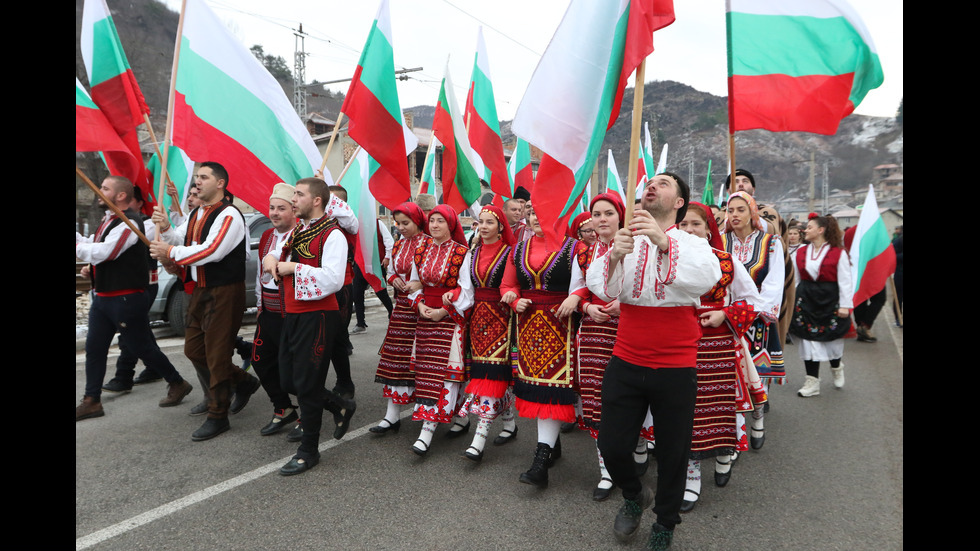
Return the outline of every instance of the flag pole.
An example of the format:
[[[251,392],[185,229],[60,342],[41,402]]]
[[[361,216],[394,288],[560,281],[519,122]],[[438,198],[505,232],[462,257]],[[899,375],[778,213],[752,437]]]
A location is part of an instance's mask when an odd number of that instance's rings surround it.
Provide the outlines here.
[[[730,173],[728,191],[728,195],[734,192],[735,184],[736,161],[734,137],[734,110],[732,104],[734,96],[733,89],[733,78],[734,72],[732,40],[733,27],[730,6],[730,2],[726,2],[728,9],[726,15],[726,44],[727,66],[729,78],[727,83],[728,91],[728,112],[729,134],[729,167]]]
[[[131,220],[111,201],[101,192],[100,188],[93,183],[81,170],[76,164],[76,173],[103,201],[114,213],[117,216],[130,228],[143,243],[149,246],[150,242],[146,237],[141,230],[137,228]]]
[[[176,82],[182,35],[187,0],[182,0],[175,43],[174,56],[172,66],[172,73],[168,101],[167,119],[165,130],[164,146],[161,158],[161,164],[165,171],[168,161],[167,156],[169,152],[169,148],[168,143],[172,143],[173,119]],[[161,178],[160,191],[158,196],[162,197],[166,178]],[[160,236],[162,232],[162,225],[158,224],[156,236],[156,240],[160,240]],[[160,211],[163,212],[162,205]]]
[[[149,132],[157,154],[159,158],[163,161],[163,156],[148,115],[145,112],[143,115],[145,123]],[[169,194],[172,199],[172,205],[176,206],[177,215],[184,216],[180,207],[180,198],[175,194]],[[164,185],[161,188],[165,186],[168,181],[173,182],[171,181],[166,165],[161,165],[161,177]]]
[[[623,188],[633,187],[634,193],[633,204],[626,204],[624,225],[628,225],[631,221],[633,209],[635,204],[635,181],[637,177],[638,165],[635,161],[637,157],[641,125],[644,87],[645,63],[645,58],[637,68],[636,75],[632,116],[632,122],[629,159],[628,182]]]
[[[344,116],[344,112],[339,112],[338,118],[335,124],[334,129],[324,154],[320,169],[320,173],[324,173],[329,155],[332,149],[335,140],[339,132]]]
[[[350,167],[356,158],[361,149],[361,146],[358,147],[345,166],[334,185],[340,185],[340,184],[347,172]]]

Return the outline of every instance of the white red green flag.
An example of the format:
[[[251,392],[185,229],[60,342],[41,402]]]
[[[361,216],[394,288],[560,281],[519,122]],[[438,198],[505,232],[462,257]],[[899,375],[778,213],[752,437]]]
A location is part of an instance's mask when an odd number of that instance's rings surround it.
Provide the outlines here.
[[[709,159],[704,192],[703,191],[701,202],[706,205],[710,206],[715,205],[714,201],[713,186],[711,179],[711,165],[712,161]]]
[[[888,277],[895,272],[896,264],[895,252],[878,208],[873,185],[869,185],[868,193],[858,223],[849,253],[851,261],[852,281],[856,283],[853,304],[860,304],[883,289]]]
[[[369,185],[376,200],[390,210],[411,198],[410,178],[406,151],[413,151],[418,139],[405,127],[396,87],[391,26],[388,0],[382,0],[367,39],[341,110],[349,119],[349,135],[379,163],[380,169],[373,172]]]
[[[517,187],[524,187],[528,192],[532,191],[534,178],[533,167],[531,160],[530,146],[527,141],[518,137],[507,166],[511,189],[509,194],[504,195],[503,197],[512,198]]]
[[[658,164],[654,172],[656,174],[662,173],[666,171],[668,166],[667,162],[668,146],[669,144],[665,143],[662,149]]]
[[[193,178],[194,162],[184,151],[179,148],[171,146],[168,153],[167,170],[169,176],[176,189],[180,205],[184,204],[189,187],[188,185]],[[155,153],[147,164],[147,169],[151,171],[155,181],[159,182],[162,177],[161,170],[161,160]],[[170,208],[173,200],[169,194],[164,194],[163,203],[165,212],[171,212]]]
[[[505,161],[499,124],[490,76],[489,64],[481,25],[478,31],[477,48],[466,103],[465,115],[468,137],[475,153],[485,167],[480,177],[489,183],[491,189],[497,196],[508,197],[512,190]]]
[[[476,163],[472,159],[473,153],[455,95],[447,63],[433,122],[433,134],[443,145],[442,166],[443,202],[453,207],[457,213],[478,205],[482,190],[479,176],[475,168]]]
[[[312,176],[322,160],[318,149],[277,81],[244,45],[240,43],[202,0],[187,0],[176,75],[176,92],[172,100],[174,116],[172,141],[194,160],[219,162],[229,173],[228,190],[261,212],[266,209],[273,186],[279,182],[293,183],[302,178]],[[333,182],[329,174],[325,174],[328,183]]]
[[[138,168],[143,166],[142,160],[135,158],[127,145],[123,141],[76,77],[76,123],[75,127],[76,137],[76,152],[101,152],[104,161],[110,173],[114,175],[124,175],[136,172]]]
[[[550,247],[559,248],[573,211],[587,184],[607,130],[618,116],[627,79],[653,49],[653,32],[674,21],[673,0],[641,0],[600,3],[589,0],[572,0],[546,51],[540,60],[512,124],[513,132],[545,152],[536,179],[532,201]]]
[[[154,203],[153,188],[149,173],[144,166],[136,128],[144,122],[144,115],[150,112],[124,52],[114,23],[104,0],[85,0],[83,8],[80,47],[91,90],[91,97],[139,163],[130,173],[119,174],[128,178],[143,191],[148,210]]]
[[[433,134],[428,147],[426,157],[423,166],[422,176],[419,183],[418,193],[435,194],[435,172],[434,168],[437,149],[441,144],[437,138]]]
[[[788,1],[784,0],[727,0],[729,96],[729,124],[731,132],[750,129],[765,129],[773,131],[805,131],[829,135],[835,133],[841,120],[852,112],[869,91],[881,85],[883,77],[878,55],[869,32],[855,11],[843,0]]]
[[[621,180],[613,155],[612,150],[608,148],[606,191],[609,193],[618,193],[622,198],[624,205],[632,205],[622,184]]]
[[[357,153],[340,184],[348,191],[348,204],[357,216],[358,228],[355,244],[354,260],[371,287],[377,291],[384,286],[384,276],[382,271],[377,213],[377,203],[371,192],[369,184],[374,174],[380,169],[380,165],[361,147]]]

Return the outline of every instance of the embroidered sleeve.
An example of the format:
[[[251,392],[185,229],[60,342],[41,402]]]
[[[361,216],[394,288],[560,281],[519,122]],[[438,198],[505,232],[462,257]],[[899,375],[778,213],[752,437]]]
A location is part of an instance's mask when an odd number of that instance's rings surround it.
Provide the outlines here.
[[[627,260],[624,258],[618,263],[611,274],[609,270],[610,258],[610,250],[600,257],[592,261],[586,273],[586,279],[588,287],[592,294],[604,301],[608,302],[619,297],[622,291],[624,274],[623,263]]]
[[[521,299],[521,288],[516,275],[515,254],[516,246],[507,253],[508,257],[501,283],[500,291],[502,296],[509,292],[513,292],[518,296],[510,305],[512,309],[516,308],[517,301]]]
[[[774,319],[778,318],[782,301],[783,289],[785,277],[785,264],[781,241],[773,237],[769,244],[768,272],[760,287],[760,294],[762,302],[756,305],[757,310],[769,317]]]
[[[333,231],[327,238],[321,257],[321,267],[316,267],[303,264],[296,264],[294,276],[294,296],[296,300],[309,301],[324,299],[342,288],[346,272],[347,241],[341,232]]]
[[[678,252],[678,245],[676,239],[668,235],[668,246],[666,250],[657,250],[656,269],[654,291],[655,297],[659,300],[664,300],[666,296],[665,286],[670,285],[674,282],[677,276]]]
[[[325,215],[330,218],[335,218],[342,229],[351,234],[356,234],[358,231],[358,221],[355,214],[348,204],[331,193],[330,199],[325,210]]]

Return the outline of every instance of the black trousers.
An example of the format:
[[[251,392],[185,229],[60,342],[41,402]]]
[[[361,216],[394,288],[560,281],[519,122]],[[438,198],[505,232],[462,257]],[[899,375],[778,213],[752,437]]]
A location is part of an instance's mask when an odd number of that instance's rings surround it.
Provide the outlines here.
[[[276,410],[294,407],[288,394],[282,386],[279,367],[279,355],[284,317],[277,311],[268,311],[263,309],[258,316],[252,351],[251,363],[263,387]]]
[[[654,510],[658,522],[670,529],[681,522],[680,511],[686,481],[687,465],[692,439],[693,417],[697,391],[696,368],[652,368],[631,364],[613,356],[605,371],[602,389],[602,418],[598,435],[598,445],[606,466],[615,484],[622,488],[624,498],[634,500],[639,496],[642,487],[632,455],[649,406],[653,416],[657,455],[657,486]]]
[[[886,288],[883,287],[881,291],[869,298],[871,299],[854,306],[854,318],[856,323],[871,328],[876,318],[887,300],[886,293]]]
[[[330,356],[335,346],[335,339],[342,323],[339,311],[316,311],[306,313],[286,314],[283,326],[279,356],[281,383],[284,388],[293,388],[297,396],[300,412],[303,436],[296,456],[308,460],[316,457],[324,408],[336,409],[336,396],[325,388]]]
[[[121,379],[125,381],[132,382],[135,377],[135,368],[140,358],[133,351],[131,347],[125,342],[120,340],[119,345],[120,353],[116,362],[116,369],[114,378]],[[158,284],[152,284],[147,286],[144,292],[146,299],[148,311],[156,297],[158,290]],[[157,373],[153,368],[146,366],[151,372]],[[162,376],[162,372],[156,374]]]

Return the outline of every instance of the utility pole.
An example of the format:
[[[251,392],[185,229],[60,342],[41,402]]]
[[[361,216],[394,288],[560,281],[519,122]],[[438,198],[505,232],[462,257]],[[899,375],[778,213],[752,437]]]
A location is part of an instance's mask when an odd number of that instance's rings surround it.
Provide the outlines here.
[[[828,165],[826,161],[823,164],[823,185],[824,205],[822,214],[826,216],[829,214],[829,188]]]
[[[294,66],[294,77],[293,81],[294,91],[294,108],[302,120],[307,117],[307,106],[305,84],[305,34],[302,29],[302,23],[300,23],[298,31],[293,32],[296,39],[295,43]]]
[[[815,192],[815,153],[811,151],[810,166],[809,191],[808,212],[814,212]]]

